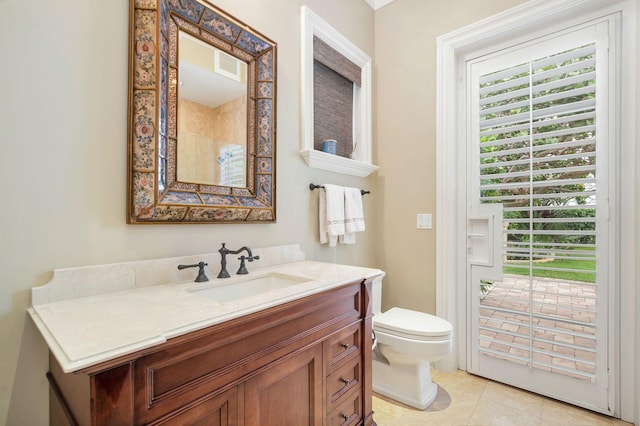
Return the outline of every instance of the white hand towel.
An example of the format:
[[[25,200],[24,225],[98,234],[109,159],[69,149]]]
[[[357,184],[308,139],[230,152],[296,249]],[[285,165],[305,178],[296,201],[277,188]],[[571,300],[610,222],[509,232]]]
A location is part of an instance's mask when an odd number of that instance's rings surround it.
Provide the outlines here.
[[[324,191],[320,191],[319,196],[319,221],[320,243],[323,244],[330,243],[330,246],[335,246],[337,241],[337,237],[329,237],[328,233],[327,224],[328,226],[327,220],[326,199],[326,195]]]
[[[362,201],[362,194],[360,189],[356,188],[344,188],[345,198],[345,232],[348,233],[364,231],[365,229],[365,224]]]
[[[345,223],[344,212],[345,214],[344,202],[345,198],[344,193],[344,188],[336,185],[324,184],[324,191],[320,192],[319,201],[319,216],[320,238],[321,243],[328,243],[332,247],[336,245],[338,240],[338,236],[344,235],[345,231]]]

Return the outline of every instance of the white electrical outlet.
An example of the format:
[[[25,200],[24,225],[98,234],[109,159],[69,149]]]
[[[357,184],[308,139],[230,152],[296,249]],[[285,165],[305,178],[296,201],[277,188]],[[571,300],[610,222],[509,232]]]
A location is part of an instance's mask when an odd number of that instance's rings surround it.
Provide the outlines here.
[[[417,229],[432,229],[432,215],[430,214],[417,214]]]

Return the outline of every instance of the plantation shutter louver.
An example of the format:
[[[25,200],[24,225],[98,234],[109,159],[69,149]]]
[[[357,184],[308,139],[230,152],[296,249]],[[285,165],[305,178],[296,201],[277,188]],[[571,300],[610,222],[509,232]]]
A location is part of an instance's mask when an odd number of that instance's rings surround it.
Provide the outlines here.
[[[595,376],[595,327],[596,157],[596,47],[593,43],[481,76],[479,81],[480,179],[480,202],[503,204],[503,256],[505,267],[531,278],[539,271],[547,271],[560,277],[565,272],[575,279],[570,284],[580,286],[584,304],[575,304],[569,287],[557,283],[555,288],[538,289],[531,287],[524,302],[516,291],[498,299],[487,294],[480,307],[480,351],[545,370],[561,370],[574,377],[593,381]],[[495,350],[493,344],[498,333],[511,336],[510,342],[500,341],[506,350]],[[572,260],[569,267],[546,265],[549,260]],[[552,298],[557,310],[548,309],[548,298]],[[495,322],[496,312],[506,318],[499,324]],[[514,309],[519,303],[523,309]]]

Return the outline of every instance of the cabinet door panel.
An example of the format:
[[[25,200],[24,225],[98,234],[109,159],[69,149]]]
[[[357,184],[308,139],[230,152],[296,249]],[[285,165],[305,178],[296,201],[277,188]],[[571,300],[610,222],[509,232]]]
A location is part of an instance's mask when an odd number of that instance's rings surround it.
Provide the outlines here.
[[[283,426],[322,425],[323,399],[322,346],[318,344],[281,361],[277,364],[245,382],[245,425],[276,425]]]
[[[234,426],[238,425],[238,393],[237,388],[233,388],[221,394],[204,400],[175,415],[170,416],[153,423],[151,425],[174,426],[182,426],[186,425],[195,426]]]

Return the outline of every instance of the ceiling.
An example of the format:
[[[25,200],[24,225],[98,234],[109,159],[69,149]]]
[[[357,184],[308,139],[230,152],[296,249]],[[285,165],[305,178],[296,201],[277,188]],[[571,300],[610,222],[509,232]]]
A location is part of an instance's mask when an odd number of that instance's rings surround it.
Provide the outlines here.
[[[390,3],[395,0],[365,0],[367,4],[375,10],[376,10]]]

